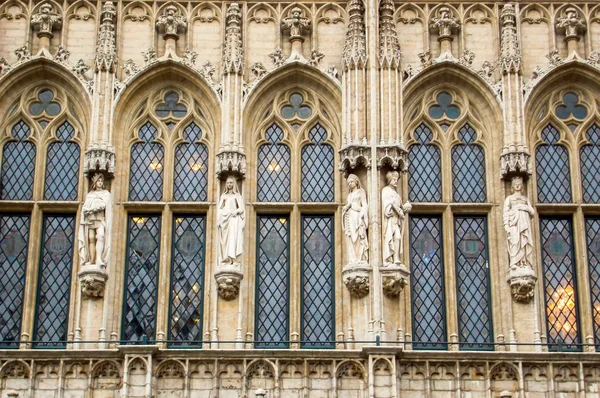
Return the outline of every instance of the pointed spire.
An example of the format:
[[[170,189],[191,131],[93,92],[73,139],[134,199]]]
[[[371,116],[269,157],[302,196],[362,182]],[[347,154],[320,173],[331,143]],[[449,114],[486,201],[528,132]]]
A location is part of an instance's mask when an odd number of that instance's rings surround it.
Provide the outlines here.
[[[349,19],[344,46],[343,48],[342,63],[344,70],[365,68],[367,63],[366,41],[364,17],[364,6],[362,0],[350,0],[348,8]]]
[[[380,4],[380,10],[379,15],[380,19],[379,24],[380,43],[379,52],[379,58],[380,68],[385,69],[396,69],[400,68],[401,60],[402,57],[397,34],[393,18],[395,11],[395,6],[393,0],[382,0]]]
[[[243,50],[241,30],[242,17],[238,3],[232,3],[229,7],[226,14],[226,27],[225,40],[223,52],[223,74],[233,73],[242,74],[243,72]]]
[[[114,72],[116,63],[116,52],[115,29],[115,25],[116,9],[112,1],[107,1],[103,6],[101,12],[101,24],[98,34],[96,50],[95,63],[96,71],[105,71]]]
[[[517,33],[516,22],[516,14],[514,6],[511,4],[507,4],[502,8],[501,17],[502,28],[501,37],[501,52],[500,61],[503,73],[520,73],[521,69],[521,56],[519,40]]]

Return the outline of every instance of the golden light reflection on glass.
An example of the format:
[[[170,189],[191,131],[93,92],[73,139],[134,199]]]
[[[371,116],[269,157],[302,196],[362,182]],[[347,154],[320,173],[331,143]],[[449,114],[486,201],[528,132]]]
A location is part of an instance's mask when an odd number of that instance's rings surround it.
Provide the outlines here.
[[[281,224],[285,225],[287,222],[288,221],[284,218],[280,218],[279,221]]]
[[[146,222],[146,218],[144,217],[134,217],[133,216],[132,221],[137,224],[142,224]]]
[[[194,283],[196,284],[192,285],[192,289],[194,292],[198,292],[199,291],[199,287],[198,283]]]
[[[276,172],[280,171],[281,167],[280,166],[276,161],[272,161],[267,167],[267,170],[271,172]]]
[[[195,172],[200,171],[204,171],[205,167],[203,164],[198,163],[194,163],[190,165],[191,170]]]
[[[565,334],[576,333],[577,329],[575,315],[575,291],[572,285],[556,289],[548,302],[547,311],[550,322],[554,321],[558,325],[558,329],[564,332]]]
[[[176,218],[176,220],[175,220],[177,224],[179,224],[183,222],[183,218]]]
[[[154,161],[150,163],[149,168],[152,170],[160,170],[162,168],[162,164],[161,163],[157,161]]]

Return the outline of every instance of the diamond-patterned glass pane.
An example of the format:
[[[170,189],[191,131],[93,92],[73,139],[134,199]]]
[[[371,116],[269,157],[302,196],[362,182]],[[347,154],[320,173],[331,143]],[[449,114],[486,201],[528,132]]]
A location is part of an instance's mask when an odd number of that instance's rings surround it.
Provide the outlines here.
[[[77,143],[67,141],[73,138],[74,133],[74,129],[70,123],[66,122],[57,129],[57,137],[60,141],[52,143],[48,146],[46,162],[46,171],[44,197],[45,200],[54,200],[73,201],[77,199],[79,175],[80,153],[80,149]]]
[[[160,228],[161,220],[160,216],[139,215],[129,217],[128,228],[128,243],[127,250],[124,313],[122,340],[130,342],[139,342],[145,334],[151,341],[155,336],[155,328],[158,286],[158,277],[160,242]]]
[[[169,340],[169,347],[201,347],[202,331],[202,318],[204,283],[205,249],[205,240],[206,232],[204,216],[174,216],[172,265],[171,274],[171,301],[170,306],[171,322]]]
[[[26,215],[0,215],[0,261],[2,276],[0,280],[0,348],[18,348],[18,343],[20,339],[23,303],[23,297],[25,285],[30,217]]]
[[[303,216],[302,221],[302,263],[301,332],[302,348],[335,348],[334,286],[333,216]]]
[[[309,137],[316,144],[308,144],[302,148],[302,202],[333,202],[334,198],[334,157],[333,148],[329,145],[320,143],[327,137],[326,130],[318,124],[313,127],[309,133]]]
[[[536,165],[537,183],[538,201],[541,203],[562,203],[571,202],[572,198],[571,194],[569,160],[567,148],[555,144],[559,138],[559,133],[553,126],[549,125],[542,131],[542,138],[547,143],[537,147],[536,152]]]
[[[257,192],[258,201],[265,202],[286,202],[290,201],[291,170],[291,160],[290,149],[286,145],[277,143],[283,139],[283,132],[279,126],[274,124],[267,130],[266,137],[270,144],[264,144],[259,148],[258,157],[258,194]]]
[[[483,147],[471,143],[476,136],[476,131],[468,124],[461,128],[458,134],[460,139],[466,144],[460,144],[453,147],[451,152],[452,156],[452,170],[453,202],[486,202],[485,158]]]
[[[575,268],[572,239],[572,223],[570,219],[564,218],[541,218],[540,223],[542,246],[542,257],[548,338],[549,350],[557,350],[557,344],[563,344],[562,349],[576,351],[581,349],[576,344],[580,343],[578,328],[576,281],[574,272]]]
[[[191,124],[184,132],[184,137],[190,142],[179,144],[176,149],[175,154],[174,201],[207,201],[208,150],[204,144],[196,142],[201,136],[200,128],[195,124]]]
[[[3,148],[2,166],[1,173],[0,199],[7,200],[31,200],[33,193],[34,171],[35,166],[36,150],[35,143],[23,141],[30,136],[30,128],[22,121],[20,121],[12,127],[12,137],[19,141],[11,141],[6,143]]]
[[[431,131],[426,125],[422,124],[415,130],[415,138],[420,142],[410,146],[408,155],[409,165],[408,177],[409,191],[409,200],[415,202],[440,202],[442,198],[441,179],[441,167],[440,152],[439,148],[429,143],[432,137]]]
[[[411,285],[413,321],[413,348],[418,349],[432,349],[441,350],[446,349],[446,334],[445,303],[442,242],[442,222],[440,217],[410,217],[410,243]]]
[[[289,217],[259,216],[257,222],[258,247],[256,277],[256,336],[255,348],[287,348],[289,316]]]
[[[581,148],[580,153],[580,157],[583,198],[583,202],[588,203],[600,203],[600,127],[594,125],[587,130],[587,139],[590,141],[591,145],[587,145]]]
[[[600,218],[586,218],[585,222],[586,226],[587,248],[588,261],[589,265],[590,283],[592,314],[592,318],[594,330],[596,349],[600,349]]]
[[[65,348],[67,339],[69,307],[75,225],[75,216],[54,216],[46,215],[44,219],[41,260],[38,283],[38,288],[36,308],[36,318],[34,332],[34,346],[42,347]]]
[[[134,201],[162,201],[163,181],[164,153],[163,146],[159,143],[151,141],[156,139],[158,132],[154,126],[148,122],[139,130],[139,137],[145,141],[132,144],[130,162],[130,177],[129,200]]]
[[[460,350],[493,350],[491,343],[493,339],[489,277],[487,241],[487,221],[485,217],[455,217],[455,258],[456,262],[459,339],[460,343],[467,343],[460,346]]]

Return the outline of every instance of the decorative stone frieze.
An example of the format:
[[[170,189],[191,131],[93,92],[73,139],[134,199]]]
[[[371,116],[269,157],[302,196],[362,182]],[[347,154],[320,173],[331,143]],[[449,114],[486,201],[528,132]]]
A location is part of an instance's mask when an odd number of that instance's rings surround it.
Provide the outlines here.
[[[106,143],[100,143],[96,142],[91,144],[87,149],[84,156],[84,174],[87,176],[92,173],[99,171],[107,173],[110,177],[114,176],[115,170],[115,151],[114,147]]]
[[[368,58],[366,48],[366,39],[364,17],[364,6],[362,0],[350,0],[348,8],[348,25],[342,55],[342,65],[345,70],[366,68]]]
[[[401,65],[402,56],[394,21],[395,7],[393,0],[382,0],[380,4],[379,20],[379,34],[380,38],[379,49],[379,67],[382,69],[399,69]]]
[[[245,178],[246,172],[246,155],[238,151],[222,151],[216,154],[216,171],[217,177],[222,180],[226,179],[228,175],[232,174],[240,178]]]
[[[527,176],[532,174],[532,168],[530,162],[530,154],[525,151],[511,151],[501,155],[500,158],[501,179],[508,179],[515,175]]]
[[[49,39],[53,37],[53,31],[61,29],[62,23],[62,18],[58,13],[53,12],[51,4],[45,3],[40,6],[38,12],[32,15],[31,20],[31,25],[37,30],[37,34],[38,38],[47,38]]]
[[[501,47],[500,62],[503,73],[521,73],[521,68],[522,60],[520,48],[520,43],[516,25],[516,15],[514,6],[511,4],[507,4],[502,7],[501,18],[502,27],[501,36]]]
[[[345,266],[342,272],[343,281],[351,296],[355,298],[363,298],[368,295],[370,288],[370,279],[371,269],[368,264],[363,262],[364,263],[358,263]]]
[[[111,73],[115,72],[117,54],[116,49],[115,24],[115,20],[117,13],[116,9],[112,1],[107,1],[103,6],[100,15],[101,23],[96,43],[95,66],[95,71],[106,71]]]
[[[397,298],[407,284],[410,273],[404,264],[398,265],[380,266],[380,270],[382,281],[382,289],[385,296],[391,299]]]
[[[234,73],[239,74],[243,74],[244,66],[244,59],[242,39],[241,29],[242,17],[240,10],[239,4],[233,2],[229,7],[226,14],[226,26],[225,41],[223,51],[223,74]]]
[[[388,166],[397,171],[404,172],[408,171],[408,152],[404,146],[399,144],[395,144],[391,145],[377,145],[377,167],[380,168],[384,166]]]
[[[240,283],[243,278],[243,274],[241,271],[241,266],[238,264],[225,265],[220,265],[214,276],[216,283],[219,297],[227,301],[231,301],[239,296]]]

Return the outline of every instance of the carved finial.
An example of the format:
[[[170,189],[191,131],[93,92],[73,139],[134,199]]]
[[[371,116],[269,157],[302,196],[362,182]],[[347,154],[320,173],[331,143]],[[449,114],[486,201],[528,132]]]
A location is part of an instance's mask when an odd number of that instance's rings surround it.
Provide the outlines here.
[[[439,8],[437,12],[435,17],[432,17],[431,28],[438,31],[438,41],[450,40],[451,41],[453,40],[452,33],[458,31],[460,28],[460,23],[458,18],[454,17],[450,8],[445,6]]]
[[[500,61],[503,73],[521,73],[521,62],[522,62],[520,49],[519,38],[517,34],[516,21],[516,14],[514,6],[511,4],[506,4],[502,9],[501,18],[502,22],[501,45],[501,52]]]
[[[579,41],[580,36],[584,33],[586,29],[586,25],[585,20],[579,17],[579,14],[576,8],[571,6],[566,8],[560,17],[557,18],[556,28],[560,31],[564,31],[565,37],[565,42],[568,42],[572,40]]]
[[[54,29],[60,29],[62,22],[62,17],[56,13],[52,12],[52,6],[48,3],[46,3],[41,5],[38,12],[32,15],[31,22],[34,27],[38,29],[37,36],[40,38],[44,37],[51,38],[53,37],[53,33],[52,33]]]
[[[103,6],[101,12],[101,24],[98,34],[95,59],[95,67],[96,71],[107,71],[111,73],[115,72],[116,62],[116,50],[115,27],[116,9],[112,1],[107,1]]]
[[[366,42],[364,16],[364,6],[362,0],[350,0],[348,8],[349,22],[347,30],[343,49],[342,62],[344,70],[355,69],[362,69],[366,67],[367,61]]]
[[[380,6],[380,16],[379,27],[380,41],[379,58],[380,68],[385,68],[398,69],[400,66],[402,56],[393,17],[395,12],[395,6],[393,0],[382,0]]]
[[[304,41],[303,34],[310,26],[310,20],[303,15],[302,9],[298,7],[293,7],[290,11],[287,18],[286,16],[282,21],[281,26],[282,30],[286,31],[289,30],[290,32],[290,41],[297,40]]]
[[[170,39],[177,40],[179,37],[178,30],[187,28],[187,24],[184,16],[177,13],[178,9],[174,5],[170,5],[165,8],[165,13],[157,18],[156,27],[164,29],[164,33],[163,37],[165,40]]]
[[[241,29],[242,18],[239,5],[236,3],[232,3],[229,7],[226,14],[226,26],[225,41],[223,51],[223,73],[226,74],[230,73],[243,74],[243,49]]]

